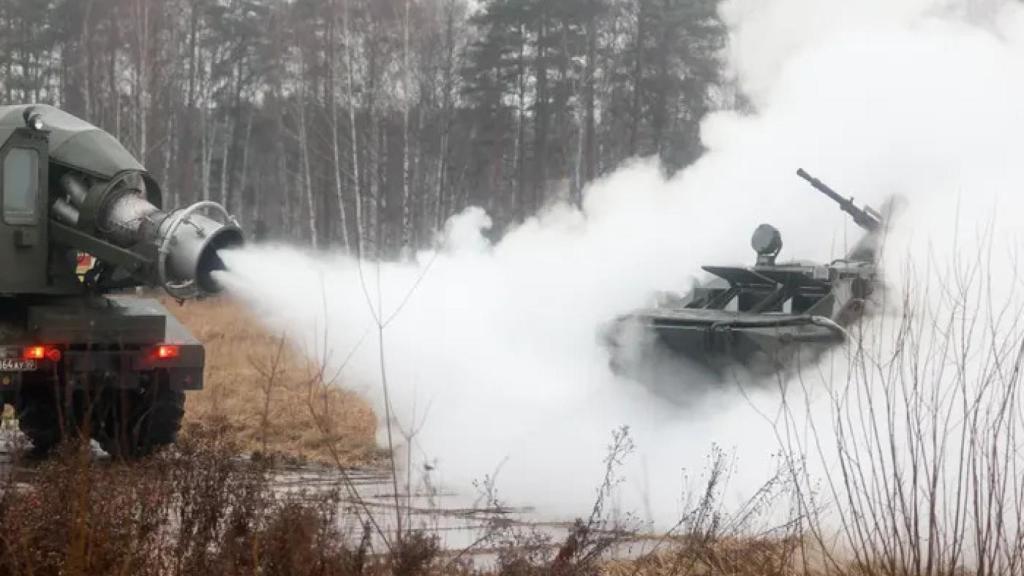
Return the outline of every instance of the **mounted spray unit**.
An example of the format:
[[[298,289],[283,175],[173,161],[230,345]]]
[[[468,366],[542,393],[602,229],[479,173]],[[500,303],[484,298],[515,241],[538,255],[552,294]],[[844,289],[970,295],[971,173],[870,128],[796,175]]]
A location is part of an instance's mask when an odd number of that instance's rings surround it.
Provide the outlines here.
[[[186,299],[220,291],[211,273],[224,267],[217,251],[242,245],[243,237],[238,225],[219,204],[203,201],[188,208],[166,212],[160,209],[161,197],[159,186],[138,162],[110,135],[68,114],[47,106],[30,106],[22,108],[20,116],[30,134],[19,134],[32,141],[43,135],[48,141],[48,163],[51,171],[47,178],[52,185],[49,196],[50,229],[55,244],[92,254],[100,263],[88,279],[88,286],[101,291],[135,285],[162,286],[175,298]],[[19,120],[16,110],[0,118],[0,137],[9,122]],[[15,135],[26,130],[17,127]]]

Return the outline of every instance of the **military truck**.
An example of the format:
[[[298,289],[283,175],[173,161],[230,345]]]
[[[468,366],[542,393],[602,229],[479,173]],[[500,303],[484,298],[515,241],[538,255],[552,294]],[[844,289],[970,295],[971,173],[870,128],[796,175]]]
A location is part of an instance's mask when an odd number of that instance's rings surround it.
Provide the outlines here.
[[[184,392],[203,388],[204,348],[156,299],[133,296],[133,289],[144,287],[163,289],[175,300],[184,301],[220,291],[214,274],[224,268],[219,251],[240,246],[244,240],[238,223],[218,204],[204,201],[184,209],[163,210],[161,188],[148,171],[110,134],[74,116],[47,105],[0,106],[0,401],[13,407],[21,430],[41,454],[72,435],[86,434],[114,456],[140,456],[175,441],[184,411]]]
[[[777,259],[783,247],[781,232],[766,223],[755,230],[751,243],[757,255],[755,266],[706,266],[702,268],[711,278],[685,294],[662,294],[654,307],[636,311],[615,320],[602,336],[610,351],[612,369],[651,386],[657,391],[674,395],[681,379],[704,380],[733,375],[738,367],[757,376],[776,374],[800,364],[811,364],[825,351],[848,340],[848,328],[864,316],[883,286],[877,264],[880,239],[886,225],[883,214],[869,207],[859,207],[801,169],[797,174],[839,205],[866,233],[845,257],[826,264],[799,262],[779,263]]]

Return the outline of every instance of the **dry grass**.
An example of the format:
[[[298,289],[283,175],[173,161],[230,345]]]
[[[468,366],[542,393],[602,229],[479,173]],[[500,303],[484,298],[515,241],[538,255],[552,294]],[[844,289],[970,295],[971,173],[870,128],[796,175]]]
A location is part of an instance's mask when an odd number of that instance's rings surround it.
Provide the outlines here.
[[[224,297],[179,306],[173,302],[165,302],[169,310],[183,322],[207,348],[205,390],[187,394],[186,422],[216,426],[225,431],[244,451],[348,466],[365,465],[379,460],[381,454],[375,443],[376,418],[369,404],[357,395],[338,388],[325,386],[313,376],[305,360],[277,335],[269,333],[251,318],[244,307]],[[330,421],[329,433],[316,420]],[[311,400],[316,402],[316,417],[310,408]]]
[[[810,576],[826,573],[809,569],[799,559],[800,544],[792,538],[742,538],[730,537],[710,542],[696,541],[690,538],[680,538],[663,550],[657,551],[634,560],[622,561],[614,560],[607,563],[602,572],[607,576],[695,576],[717,574],[736,576]]]

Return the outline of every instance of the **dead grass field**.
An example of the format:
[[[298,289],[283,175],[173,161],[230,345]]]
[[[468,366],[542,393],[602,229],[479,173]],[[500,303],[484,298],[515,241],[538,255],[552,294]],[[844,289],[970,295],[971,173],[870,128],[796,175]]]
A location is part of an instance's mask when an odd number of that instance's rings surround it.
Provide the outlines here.
[[[277,335],[269,333],[253,320],[242,305],[223,297],[179,305],[172,301],[164,302],[168,309],[185,324],[207,348],[205,390],[187,394],[186,421],[221,428],[243,449],[255,453],[348,466],[373,464],[383,456],[375,443],[376,418],[369,404],[355,394],[318,382],[305,359]]]

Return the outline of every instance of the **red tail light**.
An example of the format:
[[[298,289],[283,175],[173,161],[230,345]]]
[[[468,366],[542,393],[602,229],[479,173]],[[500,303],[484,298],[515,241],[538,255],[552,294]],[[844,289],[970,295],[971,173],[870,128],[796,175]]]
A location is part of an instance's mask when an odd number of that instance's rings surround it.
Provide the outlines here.
[[[43,360],[46,356],[46,346],[31,346],[27,347],[23,350],[23,360]]]
[[[55,347],[49,346],[36,345],[23,348],[23,360],[36,361],[48,360],[53,362],[57,362],[61,360],[62,356],[61,350]]]
[[[159,345],[156,350],[156,357],[161,360],[177,359],[180,355],[180,347],[176,345]]]

